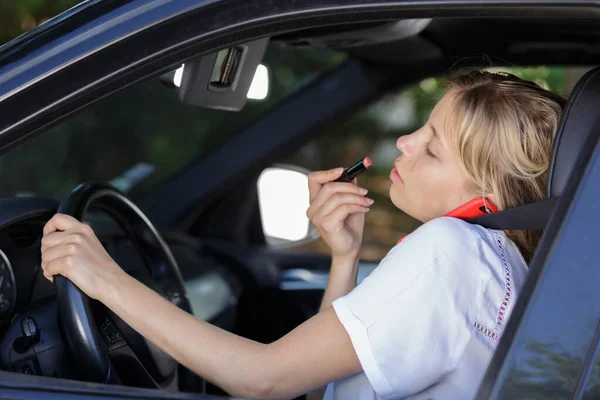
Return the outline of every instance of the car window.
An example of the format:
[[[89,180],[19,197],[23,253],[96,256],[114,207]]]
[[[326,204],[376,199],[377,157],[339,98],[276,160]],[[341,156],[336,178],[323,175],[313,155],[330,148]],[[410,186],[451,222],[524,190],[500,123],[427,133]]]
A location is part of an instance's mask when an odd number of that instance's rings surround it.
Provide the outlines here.
[[[344,53],[327,50],[300,50],[272,45],[267,48],[263,61],[271,71],[270,93],[266,101],[249,101],[241,111],[235,112],[201,108],[182,104],[175,87],[157,78],[124,90],[90,106],[80,113],[6,153],[0,157],[0,196],[33,195],[64,198],[77,184],[88,181],[109,182],[120,190],[135,194],[160,183],[192,161],[206,153],[283,99],[327,71],[341,64],[347,58]]]
[[[415,131],[426,121],[432,109],[443,93],[442,80],[433,76],[408,89],[399,91],[388,95],[358,112],[349,119],[326,134],[307,144],[280,162],[301,166],[310,170],[328,169],[341,166],[347,167],[366,156],[373,158],[373,166],[358,178],[359,184],[369,190],[369,197],[375,200],[366,216],[361,253],[361,260],[380,261],[400,238],[417,228],[420,223],[395,207],[389,197],[390,180],[389,175],[393,160],[400,155],[395,144],[398,137]],[[538,67],[492,69],[506,71],[535,82],[566,97],[576,82],[590,68]],[[288,251],[330,254],[329,248],[322,238],[312,242],[293,247],[288,247]]]

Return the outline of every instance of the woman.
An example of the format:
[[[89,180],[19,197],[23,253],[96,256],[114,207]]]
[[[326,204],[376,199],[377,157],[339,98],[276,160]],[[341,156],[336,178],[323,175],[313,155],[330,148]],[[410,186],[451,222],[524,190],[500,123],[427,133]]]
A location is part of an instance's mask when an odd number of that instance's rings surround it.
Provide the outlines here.
[[[72,218],[58,213],[45,225],[42,243],[42,267],[48,280],[58,273],[67,277],[91,297],[104,303],[127,323],[187,367],[237,397],[290,398],[328,385],[325,398],[348,399],[436,398],[465,399],[474,396],[526,276],[527,265],[541,232],[506,232],[487,229],[444,215],[473,199],[481,198],[492,208],[504,209],[545,198],[546,176],[553,138],[559,122],[564,100],[550,92],[511,75],[474,72],[450,80],[449,88],[421,129],[396,141],[401,154],[394,164],[390,194],[393,205],[425,223],[393,248],[370,276],[354,289],[365,214],[373,201],[365,197],[366,191],[353,183],[332,183],[341,173],[341,168],[309,174],[310,206],[306,213],[332,250],[331,275],[319,313],[273,344],[261,344],[232,334],[198,320],[174,306],[123,272],[106,252],[90,228]]]

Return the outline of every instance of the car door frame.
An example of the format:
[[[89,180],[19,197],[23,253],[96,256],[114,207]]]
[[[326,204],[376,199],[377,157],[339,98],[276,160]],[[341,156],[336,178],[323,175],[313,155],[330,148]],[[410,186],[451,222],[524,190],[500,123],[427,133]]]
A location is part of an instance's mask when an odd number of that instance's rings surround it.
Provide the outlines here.
[[[548,382],[542,380],[535,382],[536,377],[544,376],[549,371],[538,361],[542,355],[538,350],[540,344],[545,345],[545,350],[557,356],[569,356],[572,367],[577,366],[576,376],[568,376],[573,379],[572,389],[561,393],[555,393],[553,398],[581,399],[590,381],[590,374],[600,341],[600,305],[600,296],[597,289],[600,285],[600,274],[594,262],[598,257],[595,228],[600,225],[600,214],[595,211],[600,192],[600,136],[592,137],[579,155],[576,166],[543,234],[529,267],[529,274],[478,392],[477,399],[516,398],[514,384],[519,381],[531,386],[538,386],[542,394]],[[564,352],[575,340],[575,331],[579,340],[578,357]],[[523,380],[524,371],[532,376],[533,381]],[[553,331],[553,342],[548,341],[549,331]]]

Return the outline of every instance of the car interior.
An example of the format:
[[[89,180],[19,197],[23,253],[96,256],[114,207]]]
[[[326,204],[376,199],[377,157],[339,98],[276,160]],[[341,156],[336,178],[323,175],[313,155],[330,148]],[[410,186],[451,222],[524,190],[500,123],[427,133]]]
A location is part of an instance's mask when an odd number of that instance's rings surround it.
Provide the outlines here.
[[[156,70],[153,77],[93,104],[2,155],[0,167],[17,164],[27,179],[6,176],[7,186],[0,190],[0,303],[0,366],[3,371],[15,373],[15,379],[33,379],[49,387],[63,379],[172,391],[220,395],[228,393],[188,370],[141,336],[103,305],[91,300],[64,278],[52,283],[43,277],[40,265],[40,243],[43,226],[56,211],[71,214],[90,224],[110,254],[127,272],[194,316],[234,333],[265,343],[274,342],[317,312],[326,285],[331,258],[311,230],[299,241],[265,237],[257,183],[263,171],[274,165],[295,165],[301,173],[309,170],[299,160],[311,157],[310,147],[345,122],[385,97],[465,67],[494,68],[542,66],[567,68],[579,82],[575,88],[566,87],[563,94],[570,97],[554,146],[547,196],[559,199],[556,208],[562,207],[560,197],[567,186],[578,184],[571,173],[580,170],[592,154],[591,138],[597,124],[595,105],[600,93],[599,53],[597,44],[600,34],[593,18],[479,17],[452,17],[341,24],[304,28],[245,43],[250,48],[260,47],[255,60],[270,67],[273,87],[266,101],[232,106],[237,111],[224,111],[219,99],[196,98],[197,90],[183,96],[169,81],[182,62],[166,70]],[[174,132],[170,142],[157,142],[144,153],[137,153],[138,139],[119,138],[121,129],[161,129],[171,119],[180,119],[182,132]],[[541,265],[559,221],[551,221],[532,263],[532,272],[515,313],[521,312],[535,283],[537,265]],[[58,138],[64,138],[65,152],[56,155],[56,163],[45,170],[32,154]],[[390,234],[360,262],[359,282],[376,267],[384,249],[399,238]],[[123,103],[146,100],[144,115],[118,115]],[[170,148],[182,153],[167,161],[157,148]],[[345,162],[363,151],[341,148],[337,153],[350,152]],[[321,157],[313,164],[323,168],[336,167]],[[276,76],[276,65],[289,67],[288,75]],[[537,220],[550,221],[555,204]],[[139,120],[153,115],[161,117],[143,126]],[[497,352],[507,351],[510,341],[501,341]],[[310,66],[303,72],[293,67],[301,62]],[[419,223],[406,219],[405,227],[416,228]],[[91,136],[106,136],[105,142],[93,142]],[[192,79],[184,75],[182,85],[188,88]],[[207,69],[200,57],[196,70]],[[75,139],[85,129],[90,136]],[[192,137],[206,131],[201,140]],[[60,182],[60,188],[47,182]]]

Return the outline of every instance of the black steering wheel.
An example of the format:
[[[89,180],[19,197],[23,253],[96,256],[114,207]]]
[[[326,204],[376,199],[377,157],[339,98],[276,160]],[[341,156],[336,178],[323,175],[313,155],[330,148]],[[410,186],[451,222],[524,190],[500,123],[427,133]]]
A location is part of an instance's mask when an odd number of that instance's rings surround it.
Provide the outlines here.
[[[95,382],[164,388],[176,391],[177,383],[177,363],[168,355],[137,333],[107,308],[103,308],[104,313],[97,313],[97,302],[93,303],[84,293],[65,277],[58,275],[54,279],[57,289],[57,302],[59,323],[68,348],[74,356],[75,362],[82,379]],[[69,215],[81,221],[89,207],[105,211],[115,220],[128,235],[151,273],[154,281],[167,299],[186,311],[190,312],[191,308],[179,268],[169,248],[154,226],[138,207],[122,193],[109,186],[96,183],[87,183],[78,186],[59,206],[58,212]],[[117,376],[114,363],[119,363],[128,371],[135,369],[134,377]]]

